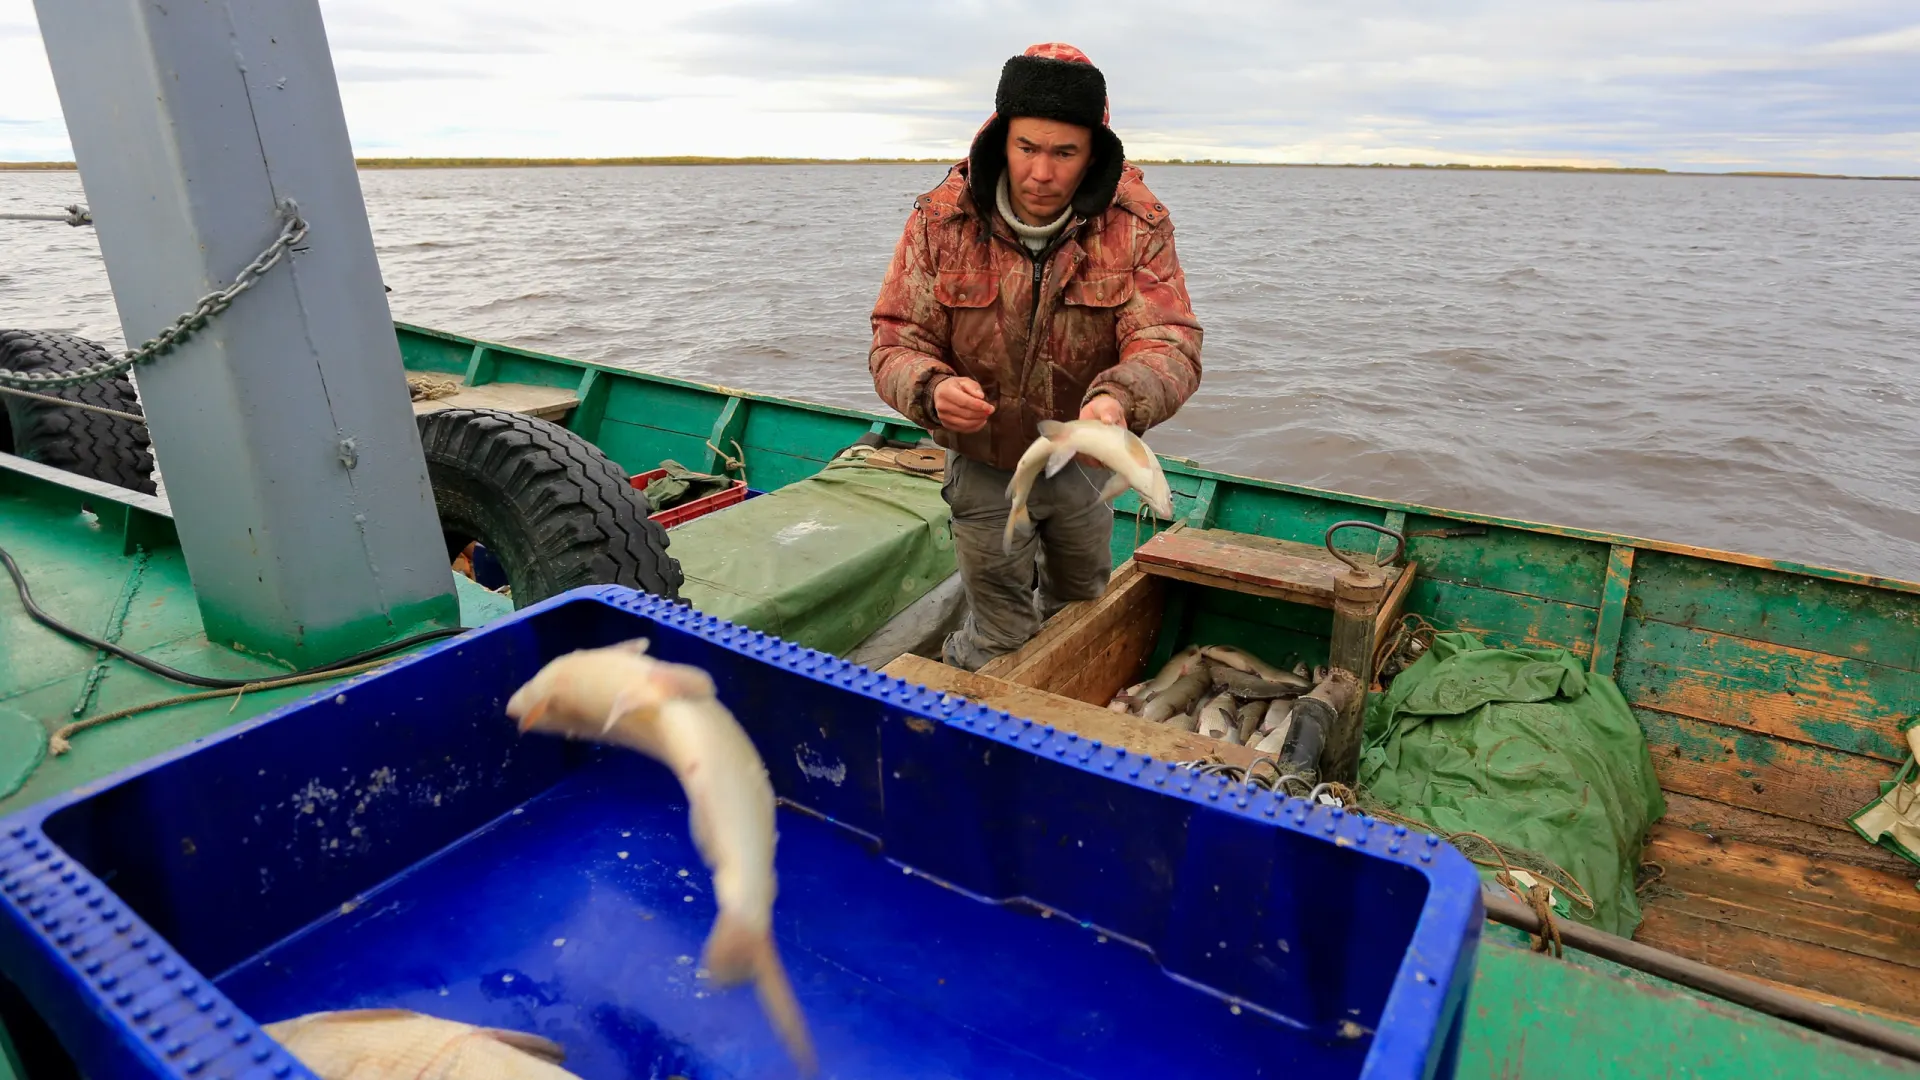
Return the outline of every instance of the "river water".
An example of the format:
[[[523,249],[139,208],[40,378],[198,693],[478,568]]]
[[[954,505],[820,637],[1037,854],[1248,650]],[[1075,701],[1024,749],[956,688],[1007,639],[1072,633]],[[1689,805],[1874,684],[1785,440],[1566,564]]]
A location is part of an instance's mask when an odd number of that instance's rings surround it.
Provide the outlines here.
[[[1149,442],[1227,471],[1471,511],[1549,521],[1920,580],[1920,183],[1381,170],[1151,167],[1147,181],[1174,213],[1180,254],[1205,335],[1202,388]],[[361,178],[395,318],[536,349],[847,406],[882,410],[865,369],[871,303],[913,197],[941,180],[937,165],[674,167],[362,172]],[[98,251],[84,229],[0,222],[0,324],[74,331],[119,344],[119,329]],[[82,198],[77,174],[0,173],[0,210],[52,210]]]

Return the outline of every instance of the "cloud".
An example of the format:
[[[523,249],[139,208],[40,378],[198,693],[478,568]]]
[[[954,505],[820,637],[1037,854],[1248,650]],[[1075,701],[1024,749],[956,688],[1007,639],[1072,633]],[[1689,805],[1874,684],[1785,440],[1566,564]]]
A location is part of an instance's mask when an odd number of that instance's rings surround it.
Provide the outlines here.
[[[426,80],[471,79],[487,78],[491,73],[484,68],[446,68],[404,65],[388,66],[359,63],[336,64],[336,78],[341,82],[405,82]]]
[[[673,5],[581,0],[529,7],[523,0],[320,0],[356,145],[409,154],[571,156],[669,154],[927,157],[959,154],[987,113],[1001,63],[1029,42],[1066,39],[1086,49],[1108,75],[1115,124],[1134,155],[1289,161],[1557,162],[1691,168],[1755,167],[1920,174],[1920,34],[1910,0],[1464,0],[1444,5],[1408,0],[1332,5],[1309,0],[1060,0],[1045,6],[1002,0],[950,0],[933,9],[886,0],[684,0]],[[9,116],[60,120],[37,40],[4,37],[4,27],[33,24],[30,0],[0,0],[0,86]],[[19,156],[21,143],[0,138],[0,157]]]

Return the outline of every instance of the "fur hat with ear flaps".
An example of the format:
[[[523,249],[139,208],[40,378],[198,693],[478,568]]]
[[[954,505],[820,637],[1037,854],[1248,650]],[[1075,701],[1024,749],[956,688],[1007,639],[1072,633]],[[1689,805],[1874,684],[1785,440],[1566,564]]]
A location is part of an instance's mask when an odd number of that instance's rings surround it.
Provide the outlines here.
[[[977,133],[968,156],[968,185],[974,206],[984,216],[990,216],[996,204],[996,188],[1006,165],[1006,140],[1010,119],[1020,116],[1049,119],[1090,128],[1093,162],[1071,201],[1076,215],[1092,219],[1105,211],[1112,202],[1124,164],[1124,146],[1109,126],[1109,111],[1104,76],[1079,49],[1061,42],[1032,45],[1021,55],[1010,58],[1003,67],[995,98],[995,112]]]

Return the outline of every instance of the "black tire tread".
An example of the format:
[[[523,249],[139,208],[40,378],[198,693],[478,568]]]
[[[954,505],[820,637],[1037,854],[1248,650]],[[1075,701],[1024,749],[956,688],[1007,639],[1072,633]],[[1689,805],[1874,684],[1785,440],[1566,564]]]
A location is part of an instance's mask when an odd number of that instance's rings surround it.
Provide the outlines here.
[[[147,494],[157,493],[150,437],[145,424],[79,409],[65,408],[12,395],[0,395],[4,403],[7,436],[0,448],[46,465]],[[0,330],[0,368],[21,372],[65,373],[113,359],[111,354],[96,342],[70,335],[26,330]],[[144,416],[133,382],[124,374],[113,378],[39,392],[66,399]]]
[[[648,516],[645,501],[632,488],[628,476],[598,448],[562,426],[530,416],[498,410],[454,408],[421,414],[417,420],[443,526],[451,535],[473,534],[500,558],[510,577],[516,608],[584,584],[622,584],[675,600],[684,579],[677,561],[667,555],[667,532]],[[475,522],[445,494],[455,488],[485,492],[470,508],[493,519]]]

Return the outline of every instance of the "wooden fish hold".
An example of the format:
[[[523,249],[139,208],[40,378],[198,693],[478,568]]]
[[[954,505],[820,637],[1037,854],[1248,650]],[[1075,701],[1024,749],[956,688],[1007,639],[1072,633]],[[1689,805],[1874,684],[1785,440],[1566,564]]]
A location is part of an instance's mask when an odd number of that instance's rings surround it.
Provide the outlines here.
[[[575,1075],[559,1066],[566,1056],[558,1044],[534,1034],[470,1025],[399,1008],[317,1012],[262,1026],[264,1031],[322,1080],[579,1080]]]

